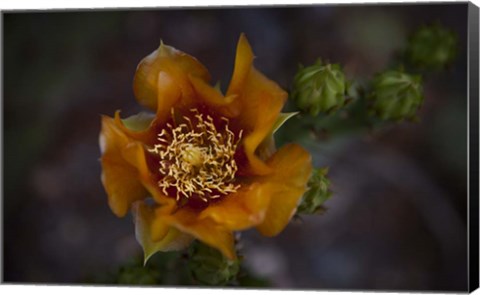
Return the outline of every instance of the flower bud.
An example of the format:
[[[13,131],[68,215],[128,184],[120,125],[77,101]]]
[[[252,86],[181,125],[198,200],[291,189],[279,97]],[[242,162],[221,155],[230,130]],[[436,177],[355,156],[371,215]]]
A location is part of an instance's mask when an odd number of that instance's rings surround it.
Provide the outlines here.
[[[455,56],[457,51],[457,37],[454,32],[451,31],[438,25],[434,25],[432,26],[425,26],[416,31],[411,37],[407,49],[407,57],[412,64],[420,68],[427,69],[440,69],[451,63]]]
[[[140,265],[138,266],[129,266],[123,267],[119,270],[117,280],[118,284],[135,285],[154,285],[158,284],[161,280],[161,275],[159,271],[153,270]]]
[[[202,284],[207,285],[224,285],[236,278],[240,268],[239,260],[230,260],[223,256],[222,253],[215,249],[197,241],[190,246],[189,254],[188,269],[193,279]]]
[[[328,172],[328,168],[324,168],[314,169],[313,173],[309,180],[308,185],[308,190],[304,194],[301,201],[300,205],[298,207],[297,212],[301,214],[313,214],[318,213],[322,211],[322,205],[331,195],[331,191],[329,190],[330,182],[326,175]]]
[[[298,108],[315,116],[320,112],[325,113],[335,110],[343,106],[345,102],[345,94],[346,84],[344,74],[338,64],[330,64],[322,65],[320,60],[315,64],[308,67],[299,69],[294,78],[294,83],[292,91],[292,98],[295,102]]]
[[[421,81],[421,77],[417,75],[411,75],[398,71],[387,71],[375,77],[373,84],[373,91],[368,98],[371,100],[371,109],[375,115],[383,120],[388,120],[399,121],[405,119],[414,119],[417,111],[423,101],[423,97]]]

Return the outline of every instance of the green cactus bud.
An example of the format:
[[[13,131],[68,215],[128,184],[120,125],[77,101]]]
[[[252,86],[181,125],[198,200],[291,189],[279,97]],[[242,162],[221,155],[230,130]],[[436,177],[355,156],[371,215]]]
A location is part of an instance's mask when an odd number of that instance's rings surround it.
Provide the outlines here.
[[[122,267],[119,271],[117,276],[117,280],[119,284],[133,285],[154,285],[159,284],[161,280],[161,276],[160,272],[138,265],[140,266],[132,266]]]
[[[425,26],[416,31],[410,38],[407,49],[407,57],[412,64],[420,68],[425,69],[434,70],[443,68],[447,65],[452,62],[457,52],[457,35],[453,32],[437,24],[432,26]]]
[[[225,285],[235,279],[240,269],[240,264],[238,260],[230,260],[223,256],[218,250],[200,242],[196,241],[191,246],[189,250],[189,254],[188,269],[193,279],[198,282],[205,285]]]
[[[341,68],[338,64],[327,64],[323,65],[319,59],[316,64],[304,68],[300,68],[294,78],[293,87],[291,97],[294,101],[299,109],[314,116],[321,112],[326,113],[333,111],[341,107],[345,104],[345,95],[346,83],[344,74]]]
[[[376,76],[373,82],[373,91],[370,95],[369,98],[371,102],[370,108],[375,115],[383,120],[388,120],[399,121],[405,119],[414,119],[417,111],[423,101],[423,97],[421,81],[421,77],[417,75],[411,75],[398,71],[388,71]]]
[[[308,190],[304,194],[302,198],[301,202],[296,211],[301,214],[313,214],[317,213],[322,212],[323,207],[322,206],[325,201],[331,196],[331,192],[329,189],[330,184],[330,180],[326,176],[328,172],[328,167],[324,168],[314,169],[314,170],[308,182]]]

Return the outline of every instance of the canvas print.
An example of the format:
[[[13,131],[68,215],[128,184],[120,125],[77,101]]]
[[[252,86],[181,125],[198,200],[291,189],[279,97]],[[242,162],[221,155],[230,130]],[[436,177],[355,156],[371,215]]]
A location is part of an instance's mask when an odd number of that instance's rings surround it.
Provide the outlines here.
[[[4,158],[3,169],[3,281],[7,283],[91,285],[324,290],[469,291],[469,253],[468,144],[469,18],[474,7],[467,3],[443,4],[274,6],[266,7],[169,8],[78,11],[3,11]]]

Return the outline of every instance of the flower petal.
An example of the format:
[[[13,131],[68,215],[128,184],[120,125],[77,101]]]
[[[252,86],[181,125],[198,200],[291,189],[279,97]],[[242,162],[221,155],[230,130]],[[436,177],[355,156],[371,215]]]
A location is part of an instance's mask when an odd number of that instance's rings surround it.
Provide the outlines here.
[[[158,95],[165,92],[164,87],[171,87],[171,81],[180,90],[182,97],[191,99],[193,95],[193,91],[188,79],[188,75],[194,76],[206,81],[210,80],[210,75],[204,66],[193,57],[162,43],[159,48],[141,61],[137,68],[134,78],[133,86],[136,99],[143,105],[155,111],[161,106],[171,104],[167,101],[178,98],[167,95]],[[162,72],[166,75],[163,78],[159,77]],[[166,76],[172,80],[164,82]]]
[[[199,218],[212,218],[215,222],[224,226],[233,231],[246,229],[252,226],[256,226],[262,234],[269,236],[273,236],[279,233],[285,227],[296,210],[297,204],[307,187],[306,185],[312,170],[310,154],[299,146],[292,144],[286,146],[278,151],[267,163],[273,168],[273,173],[267,176],[257,179],[257,182],[246,188],[241,190],[234,194],[227,196],[222,200],[209,206],[200,214]]]
[[[248,76],[252,67],[254,56],[253,52],[249,43],[245,35],[242,33],[237,44],[236,55],[234,70],[229,86],[227,93],[241,93]]]
[[[139,141],[143,143],[150,144],[156,140],[156,136],[155,132],[152,132],[152,125],[155,120],[155,116],[146,112],[142,112],[124,119],[121,119],[119,110],[116,110],[114,117],[114,122],[117,128],[121,130],[128,138]]]
[[[206,209],[202,211],[199,217],[200,219],[207,218],[212,218],[216,223],[221,224],[230,230],[234,231],[243,230],[259,224],[263,221],[271,197],[265,190],[267,186],[262,183],[254,183],[254,184],[241,188],[238,192],[225,196],[223,200],[209,205]]]
[[[151,115],[146,113],[141,113],[122,120],[119,115],[119,110],[115,114],[115,126],[119,129],[130,139],[121,149],[121,154],[124,160],[137,169],[137,177],[146,189],[159,205],[170,205],[175,204],[175,200],[167,196],[160,190],[154,177],[150,171],[147,162],[144,145],[143,143],[151,143],[155,141],[157,136],[155,132],[151,132],[152,124]]]
[[[132,141],[127,144],[121,149],[121,153],[123,157],[131,166],[136,168],[137,172],[137,178],[142,182],[148,182],[151,178],[151,174],[148,167],[145,156],[145,151],[141,143],[137,141]]]
[[[114,119],[106,116],[102,116],[102,127],[100,135],[100,143],[102,154],[101,160],[102,170],[102,174],[101,179],[108,196],[109,205],[111,209],[117,216],[122,217],[126,214],[131,204],[135,201],[145,197],[147,193],[139,178],[140,173],[146,174],[147,173],[141,165],[141,161],[137,162],[132,161],[130,162],[125,159],[123,155],[124,149],[132,142],[115,124]],[[140,156],[134,158],[138,161]]]
[[[230,118],[236,117],[240,114],[240,110],[237,103],[234,102],[237,97],[237,95],[224,96],[217,88],[213,87],[203,80],[197,77],[189,76],[190,80],[198,98],[204,103],[215,110],[218,113],[223,116]]]
[[[144,252],[144,262],[145,264],[152,255],[159,251],[172,251],[184,249],[186,247],[193,241],[193,237],[187,234],[181,232],[175,228],[169,226],[158,218],[153,207],[148,206],[142,201],[138,201],[133,204],[132,211],[134,216],[135,230],[135,235],[137,240],[142,247]]]
[[[167,120],[171,110],[175,105],[179,105],[182,98],[182,91],[180,87],[174,77],[169,73],[165,71],[160,71],[158,75],[157,86],[157,101],[156,118],[158,123],[162,123]]]
[[[276,171],[273,174],[268,176],[265,181],[268,183],[267,193],[272,195],[266,214],[264,221],[257,228],[264,236],[274,236],[283,230],[288,223],[295,212],[300,199],[307,188],[307,183],[312,171],[311,158],[310,154],[300,146],[295,144],[288,144],[277,151],[267,163]]]
[[[232,232],[222,225],[218,224],[210,218],[206,218],[200,219],[197,212],[189,208],[185,207],[180,209],[173,214],[164,216],[165,222],[181,231],[189,234],[200,240],[206,244],[219,250],[226,257],[232,260],[236,258],[236,254],[234,248],[234,241]]]
[[[235,65],[233,75],[227,93],[227,97],[232,95],[239,96],[235,100],[236,107],[240,109],[238,119],[238,125],[243,127],[246,135],[244,139],[244,148],[251,167],[251,173],[259,175],[271,174],[271,170],[255,153],[258,146],[262,142],[272,129],[287,97],[287,93],[283,90],[275,83],[267,78],[253,67],[253,53],[246,37],[242,34],[238,44]]]
[[[264,175],[270,173],[272,171],[259,156],[256,152],[259,146],[269,134],[284,103],[279,101],[269,93],[265,92],[262,96],[261,100],[258,101],[256,106],[251,106],[252,108],[256,108],[259,113],[254,117],[252,111],[249,123],[250,122],[254,122],[253,131],[246,136],[243,144],[246,155],[249,160],[251,167],[251,173],[259,175]],[[241,116],[245,118],[248,116],[244,114]],[[242,124],[243,127],[246,124]]]

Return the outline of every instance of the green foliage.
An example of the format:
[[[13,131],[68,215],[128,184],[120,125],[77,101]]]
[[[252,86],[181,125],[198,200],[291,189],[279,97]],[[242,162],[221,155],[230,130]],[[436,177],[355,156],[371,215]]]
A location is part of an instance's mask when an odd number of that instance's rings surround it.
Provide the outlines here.
[[[319,168],[314,170],[309,180],[308,185],[308,190],[303,196],[300,204],[298,207],[297,212],[301,214],[312,214],[319,213],[323,211],[323,203],[331,196],[331,192],[329,189],[330,184],[330,180],[327,178],[328,168]]]
[[[161,273],[157,270],[153,270],[140,266],[133,266],[129,267],[124,267],[120,268],[118,275],[118,284],[135,285],[154,285],[158,283],[161,279]]]
[[[437,24],[429,26],[424,26],[414,32],[414,34],[410,37],[406,53],[408,61],[414,66],[420,69],[431,70],[436,70],[444,68],[452,62],[456,55],[457,51],[457,37],[454,32]]]
[[[196,241],[191,246],[189,250],[188,269],[190,274],[194,281],[204,285],[211,285],[215,286],[226,285],[235,281],[240,269],[240,262],[237,260],[230,260],[223,256],[218,250],[200,242]]]
[[[144,266],[143,261],[143,257],[139,256],[120,266],[114,271],[84,278],[82,283],[101,284],[139,285],[148,286],[158,285],[167,286],[193,286],[197,285],[220,286],[231,285],[245,287],[267,287],[271,286],[270,282],[265,278],[259,277],[246,268],[242,267],[239,260],[232,261],[225,258],[219,251],[197,241],[192,243],[188,250],[188,254],[174,251],[170,252],[158,252],[152,256]]]
[[[148,262],[144,265],[143,257],[139,256],[127,262],[114,271],[104,274],[99,274],[86,278],[81,282],[100,284],[144,285],[194,285],[186,269],[186,261],[180,252],[159,252],[150,258]]]
[[[423,101],[422,84],[422,80],[420,76],[416,75],[410,75],[399,71],[389,70],[378,75],[373,79],[372,91],[368,97],[371,103],[370,108],[374,115],[383,120],[400,121],[404,119],[414,119],[417,111]]]
[[[293,87],[291,97],[295,102],[297,107],[301,110],[315,116],[321,113],[328,113],[340,108],[345,104],[345,99],[346,83],[344,74],[341,68],[338,64],[327,64],[323,65],[319,59],[315,64],[305,68],[301,67],[294,78]]]
[[[139,256],[122,265],[116,270],[112,272],[87,277],[82,280],[82,283],[103,284],[142,285],[185,286],[206,285],[213,286],[232,285],[246,287],[267,287],[271,286],[269,281],[264,278],[256,276],[247,269],[241,266],[239,260],[231,261],[222,256],[221,252],[197,241],[192,244],[188,250],[188,254],[174,251],[170,252],[158,252],[152,256],[144,266],[143,261],[143,257]]]
[[[145,266],[141,257],[120,267],[113,277],[113,281],[117,284],[134,285],[175,285],[179,284],[184,285],[191,285],[191,283],[186,272],[181,270],[185,268],[185,263],[180,253],[178,252],[166,252],[154,254]]]

